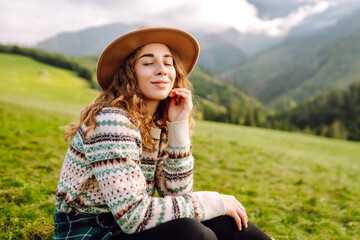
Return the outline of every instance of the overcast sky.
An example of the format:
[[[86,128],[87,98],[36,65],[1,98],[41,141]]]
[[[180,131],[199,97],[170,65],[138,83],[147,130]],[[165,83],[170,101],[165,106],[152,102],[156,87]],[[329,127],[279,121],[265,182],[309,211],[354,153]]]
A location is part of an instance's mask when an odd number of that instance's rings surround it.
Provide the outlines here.
[[[0,43],[31,45],[65,31],[76,31],[89,27],[102,25],[117,22],[133,24],[138,23],[159,26],[181,27],[186,29],[210,27],[215,30],[230,27],[234,27],[243,33],[266,34],[272,36],[278,36],[286,34],[291,28],[298,25],[307,18],[336,7],[342,4],[360,0],[150,0],[40,0],[0,0]]]

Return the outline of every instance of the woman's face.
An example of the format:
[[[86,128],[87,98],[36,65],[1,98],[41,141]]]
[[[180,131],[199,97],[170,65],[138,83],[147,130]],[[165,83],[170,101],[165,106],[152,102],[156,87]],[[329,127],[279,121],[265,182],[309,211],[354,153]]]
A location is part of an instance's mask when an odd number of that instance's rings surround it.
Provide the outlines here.
[[[174,61],[172,56],[167,46],[163,44],[157,43],[153,43],[144,46],[141,48],[135,63],[135,67],[134,68],[138,86],[146,101],[159,101],[167,98],[174,85],[176,77],[176,73],[174,65]]]

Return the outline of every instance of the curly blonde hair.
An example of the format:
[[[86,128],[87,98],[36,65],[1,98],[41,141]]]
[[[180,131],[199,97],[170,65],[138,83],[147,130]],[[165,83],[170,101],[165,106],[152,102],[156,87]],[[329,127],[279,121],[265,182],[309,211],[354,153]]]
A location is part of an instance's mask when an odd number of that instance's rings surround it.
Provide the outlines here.
[[[159,128],[166,129],[166,122],[168,119],[168,109],[170,102],[170,98],[161,101],[154,116],[150,116],[147,112],[147,108],[145,103],[144,98],[137,85],[134,67],[140,51],[141,47],[132,52],[126,59],[115,75],[112,83],[106,90],[102,90],[92,104],[83,108],[80,113],[80,119],[79,123],[72,123],[65,127],[64,140],[67,141],[73,138],[81,126],[83,124],[88,127],[85,132],[85,136],[96,128],[97,122],[95,116],[101,109],[105,107],[120,108],[128,112],[133,118],[137,126],[131,128],[139,128],[141,134],[143,146],[153,150],[155,143],[151,135],[152,125],[153,121]],[[192,85],[187,78],[187,73],[177,54],[168,46],[169,50],[174,58],[174,65],[176,72],[176,79],[174,84],[174,88],[185,88],[192,91]],[[194,127],[193,112],[189,117],[190,129]]]

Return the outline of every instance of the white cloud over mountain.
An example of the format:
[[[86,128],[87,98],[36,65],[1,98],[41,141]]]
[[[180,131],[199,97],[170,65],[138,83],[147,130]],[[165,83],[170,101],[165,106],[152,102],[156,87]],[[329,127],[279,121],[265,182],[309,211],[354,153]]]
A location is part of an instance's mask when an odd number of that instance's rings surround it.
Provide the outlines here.
[[[292,28],[300,24],[307,18],[323,12],[340,4],[347,4],[342,0],[288,0],[295,3],[296,8],[290,10],[288,14],[280,17],[270,18],[260,17],[256,4],[248,3],[252,0],[178,0],[174,1],[162,0],[134,0],[130,1],[120,0],[104,0],[100,1],[90,0],[63,0],[59,1],[37,0],[18,0],[14,1],[0,0],[0,8],[2,12],[0,16],[0,25],[2,32],[0,36],[0,42],[5,43],[31,44],[64,31],[74,31],[89,27],[118,22],[129,24],[135,23],[162,26],[171,26],[184,28],[189,30],[193,28],[211,28],[215,30],[221,28],[233,27],[242,33],[265,34],[271,36],[278,36],[285,35]],[[281,0],[271,0],[278,5]],[[257,4],[263,0],[256,0]]]

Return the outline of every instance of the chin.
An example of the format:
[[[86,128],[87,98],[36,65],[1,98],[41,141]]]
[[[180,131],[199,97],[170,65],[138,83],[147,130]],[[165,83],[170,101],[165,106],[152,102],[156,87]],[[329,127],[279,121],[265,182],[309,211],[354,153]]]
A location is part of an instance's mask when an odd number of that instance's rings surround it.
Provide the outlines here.
[[[163,94],[158,94],[154,96],[146,96],[144,97],[148,100],[155,101],[161,101],[166,99],[167,97],[168,99],[168,93],[167,95]]]
[[[162,92],[155,94],[152,96],[151,97],[155,100],[163,100],[167,98],[168,98],[168,97],[170,93],[170,91],[166,91]]]
[[[156,100],[160,100],[158,101],[164,100],[168,98],[168,96],[158,96]]]

